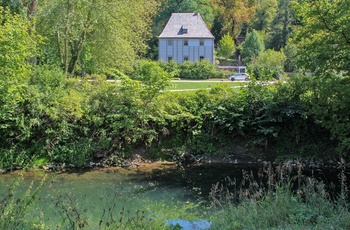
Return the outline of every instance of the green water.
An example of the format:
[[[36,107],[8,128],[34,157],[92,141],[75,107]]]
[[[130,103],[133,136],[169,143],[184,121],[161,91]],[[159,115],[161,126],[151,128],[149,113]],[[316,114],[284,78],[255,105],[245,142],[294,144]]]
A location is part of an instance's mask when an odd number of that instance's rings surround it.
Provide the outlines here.
[[[229,191],[233,191],[241,186],[242,170],[257,173],[258,167],[252,165],[239,167],[240,166],[218,164],[220,165],[204,165],[187,168],[177,168],[173,166],[164,166],[147,171],[137,170],[132,171],[115,169],[102,169],[65,173],[24,172],[20,177],[16,173],[0,174],[0,197],[6,196],[15,179],[20,178],[21,180],[15,188],[15,197],[22,198],[29,187],[33,191],[40,186],[40,182],[44,179],[44,183],[41,187],[33,205],[26,218],[36,223],[43,223],[46,229],[54,229],[71,228],[67,224],[70,218],[79,218],[89,224],[86,229],[105,229],[107,223],[122,221],[127,221],[132,218],[162,219],[165,225],[165,220],[174,219],[181,219],[193,220],[205,218],[210,220],[210,212],[207,208],[210,202],[209,194],[213,185],[218,183],[225,184],[228,177],[237,179],[237,183]],[[319,174],[324,178],[325,173]],[[332,178],[337,178],[335,173]]]
[[[169,209],[187,204],[196,202],[195,195],[193,191],[189,188],[176,181],[163,181],[158,177],[163,173],[149,173],[127,174],[111,170],[94,170],[90,171],[69,173],[24,173],[16,190],[15,196],[22,197],[33,181],[32,191],[39,186],[42,179],[46,179],[35,202],[32,209],[27,218],[36,222],[41,222],[45,223],[45,229],[59,229],[63,219],[69,216],[75,218],[78,216],[89,222],[89,229],[96,229],[101,220],[105,222],[111,221],[109,216],[112,214],[115,220],[125,219],[142,214],[145,217],[151,217],[154,213],[158,212],[162,213],[162,209]],[[14,183],[13,180],[18,177],[14,173],[1,175],[0,184],[0,194],[6,195],[9,188]],[[164,173],[168,170],[164,168]]]

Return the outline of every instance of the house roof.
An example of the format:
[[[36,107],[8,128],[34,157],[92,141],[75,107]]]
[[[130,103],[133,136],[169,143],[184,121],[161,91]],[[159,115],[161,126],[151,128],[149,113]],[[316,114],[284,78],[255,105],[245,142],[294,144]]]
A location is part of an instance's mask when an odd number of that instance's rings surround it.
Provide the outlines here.
[[[205,23],[201,17],[199,13],[172,13],[172,14],[167,24],[158,38],[210,38],[214,39],[214,37],[207,27]]]

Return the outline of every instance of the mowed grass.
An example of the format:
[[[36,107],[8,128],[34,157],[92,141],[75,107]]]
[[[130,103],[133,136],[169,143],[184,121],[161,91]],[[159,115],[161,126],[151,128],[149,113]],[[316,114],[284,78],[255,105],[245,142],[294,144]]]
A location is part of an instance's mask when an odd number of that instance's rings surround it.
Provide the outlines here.
[[[197,81],[199,82],[193,81],[174,81],[172,82],[172,86],[168,87],[167,90],[188,90],[203,89],[212,88],[216,86],[225,84],[230,86],[231,87],[242,87],[248,84],[247,82],[235,82],[224,80],[222,81]]]

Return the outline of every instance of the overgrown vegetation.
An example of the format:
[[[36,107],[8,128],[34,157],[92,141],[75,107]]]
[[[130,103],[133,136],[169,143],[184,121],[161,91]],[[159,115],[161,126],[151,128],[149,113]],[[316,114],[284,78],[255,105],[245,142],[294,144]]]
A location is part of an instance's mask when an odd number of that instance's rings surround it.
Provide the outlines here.
[[[160,62],[160,66],[166,70],[167,72],[171,73],[173,77],[178,78],[184,79],[199,80],[204,80],[212,78],[225,78],[227,77],[223,72],[218,69],[219,68],[208,61],[204,60],[202,61],[192,62],[188,62],[188,61],[182,64],[173,61],[169,62]]]
[[[129,198],[124,201],[119,199],[122,194],[117,187],[114,195],[107,197],[102,195],[90,207],[78,201],[77,195],[70,192],[62,192],[57,195],[39,194],[45,186],[50,186],[49,182],[44,180],[37,186],[38,181],[32,183],[25,189],[20,181],[24,179],[20,175],[8,189],[1,194],[0,226],[5,229],[144,229],[181,229],[180,225],[169,225],[169,220],[179,219],[184,221],[205,220],[210,224],[210,229],[322,229],[327,228],[346,229],[350,228],[348,194],[345,171],[341,171],[339,175],[340,190],[334,190],[333,186],[310,176],[306,176],[300,163],[284,164],[275,168],[268,166],[255,173],[243,170],[241,179],[233,178],[226,178],[213,185],[209,194],[209,199],[183,203],[174,201],[171,205],[160,202],[154,203],[145,202],[146,206],[133,206],[134,194],[125,194]],[[344,170],[345,162],[341,161],[340,168]]]
[[[160,153],[160,149],[166,148],[187,149],[193,154],[214,156],[222,150],[230,154],[236,149],[228,149],[233,140],[240,140],[244,148],[249,150],[251,154],[272,154],[276,157],[298,156],[336,158],[341,156],[346,157],[350,147],[348,137],[350,127],[348,126],[349,102],[346,93],[350,83],[349,78],[333,78],[296,77],[287,82],[270,85],[253,81],[239,91],[231,89],[229,85],[214,86],[211,91],[201,90],[194,92],[173,93],[165,91],[170,84],[171,75],[155,62],[143,62],[135,73],[134,80],[124,76],[119,84],[108,83],[105,76],[86,77],[85,79],[69,79],[57,68],[45,66],[36,69],[28,78],[22,79],[21,91],[16,90],[17,94],[3,93],[9,98],[2,100],[0,139],[0,168],[13,168],[36,164],[42,165],[46,162],[73,164],[80,167],[99,158],[114,155],[119,158],[126,158],[137,147],[144,146],[150,158],[158,159],[166,157]],[[2,79],[2,85],[19,87],[13,83]]]
[[[227,178],[226,183],[218,183],[213,186],[211,193],[212,202],[217,211],[214,218],[215,221],[212,229],[334,229],[348,229],[350,226],[349,214],[347,183],[343,180],[344,172],[340,174],[340,179],[343,189],[337,194],[335,199],[331,199],[331,190],[326,188],[325,183],[314,178],[303,175],[300,165],[296,165],[296,169],[289,165],[281,165],[275,170],[270,167],[266,168],[255,176],[250,172],[243,172],[243,180],[239,182],[235,179]]]

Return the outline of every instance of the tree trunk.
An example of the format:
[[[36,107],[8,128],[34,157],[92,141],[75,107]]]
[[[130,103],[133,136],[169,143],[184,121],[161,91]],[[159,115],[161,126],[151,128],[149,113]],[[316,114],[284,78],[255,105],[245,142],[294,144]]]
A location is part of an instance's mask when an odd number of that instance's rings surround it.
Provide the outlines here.
[[[32,28],[31,26],[28,30],[28,33],[31,35],[33,33],[33,29],[35,26],[34,22],[33,24],[33,19],[36,13],[38,4],[38,0],[25,0],[24,3],[24,5],[27,10],[27,15],[28,19],[31,23]],[[27,62],[33,64],[31,65],[36,65],[37,61],[37,57],[36,54],[33,53],[33,56],[29,58],[28,58]]]
[[[79,40],[74,42],[72,45],[72,56],[69,65],[68,71],[73,77],[75,69],[81,53],[83,49],[86,37],[86,32],[85,28],[83,32],[81,35]]]
[[[59,31],[57,31],[57,46],[59,55],[60,63],[63,67],[63,59],[61,47],[61,40]]]
[[[69,54],[69,46],[68,48],[69,42],[68,40],[69,36],[69,28],[70,16],[72,4],[71,5],[70,0],[67,0],[67,13],[65,27],[64,44],[64,53],[65,51],[64,60],[64,70],[65,74],[68,74]]]

